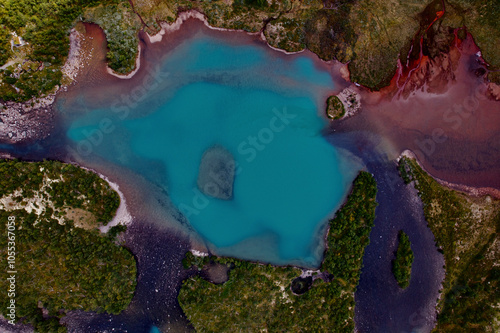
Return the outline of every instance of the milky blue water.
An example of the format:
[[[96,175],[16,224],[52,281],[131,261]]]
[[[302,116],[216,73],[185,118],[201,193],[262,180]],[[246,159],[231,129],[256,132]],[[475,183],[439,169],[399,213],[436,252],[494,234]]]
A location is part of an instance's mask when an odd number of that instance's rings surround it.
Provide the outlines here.
[[[325,93],[335,89],[330,73],[317,68],[308,56],[282,57],[262,45],[228,42],[200,33],[178,46],[161,58],[161,67],[155,67],[137,81],[136,88],[121,94],[115,89],[104,98],[94,90],[81,90],[77,97],[59,103],[60,112],[65,115],[67,122],[67,136],[71,144],[71,153],[85,160],[97,156],[113,164],[125,167],[165,190],[171,201],[215,253],[275,263],[291,263],[313,266],[320,264],[323,251],[322,235],[326,220],[343,201],[359,166],[326,141],[320,133],[328,123],[318,114],[323,107]],[[222,146],[232,154],[237,164],[232,200],[223,200],[204,195],[197,187],[199,165],[204,152],[215,145]]]
[[[149,333],[161,333],[159,329],[157,327],[153,326],[150,331]]]

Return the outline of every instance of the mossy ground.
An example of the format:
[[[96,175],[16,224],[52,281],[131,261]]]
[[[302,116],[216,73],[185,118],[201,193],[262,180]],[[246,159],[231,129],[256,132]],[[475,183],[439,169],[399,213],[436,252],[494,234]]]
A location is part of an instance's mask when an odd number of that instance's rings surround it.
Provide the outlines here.
[[[11,48],[10,41],[12,37],[9,31],[6,27],[0,25],[0,66],[3,66],[7,61],[11,55]]]
[[[351,194],[344,205],[330,222],[330,226],[324,260],[320,268],[324,276],[334,277],[329,283],[320,278],[315,279],[311,288],[300,296],[294,295],[290,289],[292,280],[300,275],[301,270],[293,267],[278,267],[229,258],[205,257],[194,257],[189,251],[185,261],[186,268],[192,265],[201,267],[211,261],[227,265],[231,268],[228,281],[223,284],[213,284],[197,276],[185,280],[179,294],[179,302],[190,321],[198,332],[256,332],[264,329],[270,332],[352,332],[354,328],[354,292],[358,284],[364,251],[369,242],[369,236],[375,216],[375,198],[377,190],[374,177],[363,171],[355,180]]]
[[[329,96],[327,100],[326,112],[327,116],[331,119],[338,119],[342,118],[345,114],[345,109],[343,104],[340,99],[336,96]]]
[[[5,260],[0,281],[0,289],[8,291],[7,270],[16,270],[16,322],[31,323],[39,333],[65,332],[66,328],[58,323],[67,311],[74,310],[105,312],[117,314],[126,308],[134,295],[136,283],[136,264],[133,255],[126,249],[116,243],[116,233],[124,231],[124,227],[112,228],[112,234],[102,235],[96,226],[108,223],[118,208],[119,197],[99,176],[71,165],[55,162],[40,162],[34,163],[2,160],[0,164],[1,183],[0,198],[3,206],[5,198],[15,196],[0,212],[0,256],[7,258],[7,250],[16,252],[14,267],[8,268]],[[5,316],[9,298],[0,297],[0,312]],[[7,239],[7,224],[14,218],[14,230],[10,229],[15,238]],[[73,221],[75,210],[88,219],[84,221]],[[77,222],[85,224],[85,228],[76,227]],[[29,203],[35,197],[44,199]]]
[[[138,51],[138,32],[141,27],[141,22],[138,16],[133,12],[129,2],[122,2],[119,4],[113,4],[89,8],[85,10],[82,17],[84,21],[95,23],[99,25],[105,32],[109,50],[107,54],[107,58],[110,68],[116,72],[122,74],[128,73],[135,69],[135,64]]]
[[[57,1],[47,0],[39,1],[35,3],[27,0],[7,1],[0,7],[0,66],[9,61],[15,62],[6,71],[0,72],[0,100],[22,102],[54,92],[56,87],[61,85],[63,75],[61,70],[69,51],[69,33],[71,28],[86,15],[88,20],[99,24],[105,30],[108,41],[109,52],[108,57],[110,67],[120,73],[130,72],[134,68],[137,51],[138,41],[137,33],[141,25],[138,16],[134,14],[128,1],[120,0],[63,0]],[[26,45],[15,47],[13,53],[10,49],[10,32],[15,32],[26,41]],[[26,63],[35,65],[26,68]]]
[[[500,69],[500,53],[498,45],[500,45],[500,12],[500,6],[497,0],[447,0],[447,5],[450,13],[454,13],[449,18],[449,25],[456,27],[465,27],[471,33],[474,38],[475,43],[480,47],[483,58],[490,64],[490,71],[488,78],[494,82],[500,84],[500,75],[497,74]]]
[[[444,253],[446,272],[442,293],[438,306],[439,311],[436,332],[498,332],[498,320],[500,313],[497,305],[500,301],[500,269],[498,265],[500,258],[499,246],[500,242],[500,202],[488,196],[477,198],[443,187],[422,170],[415,160],[404,157],[400,160],[400,170],[404,171],[403,178],[407,181],[412,181],[418,192],[423,203],[425,216],[439,246]]]
[[[70,221],[66,216],[68,209],[80,209],[89,213],[94,221],[93,228],[107,223],[112,219],[120,202],[118,194],[110,188],[108,184],[96,174],[69,164],[53,161],[27,163],[13,160],[0,160],[0,206],[7,210],[18,209],[22,207],[30,213],[32,209],[27,207],[39,207],[40,211],[51,212],[51,218],[59,217],[60,222]]]
[[[411,244],[408,235],[401,230],[398,234],[398,244],[397,249],[395,254],[395,258],[392,262],[392,269],[397,282],[400,287],[404,289],[409,286],[411,275],[411,270],[414,257],[411,248]]]
[[[227,0],[205,1],[171,0],[132,0],[133,8],[127,0],[106,0],[98,1],[66,0],[59,2],[45,0],[34,6],[26,0],[0,7],[0,25],[2,41],[0,45],[0,64],[15,58],[44,62],[48,71],[38,73],[38,69],[19,71],[14,67],[10,69],[14,74],[7,73],[1,74],[0,99],[22,101],[51,92],[61,81],[60,69],[68,51],[68,31],[80,19],[97,23],[105,30],[109,49],[108,56],[109,66],[118,73],[127,73],[134,69],[138,43],[137,33],[141,28],[152,34],[160,30],[159,21],[173,22],[180,12],[193,9],[203,13],[212,26],[254,32],[262,31],[271,45],[289,51],[299,51],[307,48],[325,60],[335,59],[348,64],[352,81],[377,90],[389,84],[396,71],[398,57],[406,64],[406,57],[413,44],[412,61],[419,57],[421,36],[424,40],[423,47],[424,54],[435,56],[448,50],[453,40],[453,29],[466,26],[481,49],[484,58],[491,66],[487,77],[500,84],[500,54],[498,47],[500,40],[500,26],[498,18],[500,9],[495,0],[449,0],[444,2],[446,13],[426,32],[427,28],[436,16],[437,11],[443,10],[442,1],[438,0],[383,1],[379,0],[303,1],[275,1]],[[15,31],[30,43],[11,54],[5,38],[10,31]]]

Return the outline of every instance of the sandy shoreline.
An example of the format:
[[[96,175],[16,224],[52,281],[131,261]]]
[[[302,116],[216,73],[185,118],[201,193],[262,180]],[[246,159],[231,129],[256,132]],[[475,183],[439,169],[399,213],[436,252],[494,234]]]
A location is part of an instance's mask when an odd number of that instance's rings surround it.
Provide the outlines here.
[[[117,192],[120,198],[120,204],[118,208],[114,217],[107,225],[99,227],[100,231],[104,233],[108,232],[110,228],[119,224],[125,225],[129,226],[132,222],[132,216],[128,210],[128,206],[126,202],[126,199],[123,193],[119,188],[118,184],[113,182],[107,177],[99,173],[96,173],[108,183],[113,190]]]
[[[81,68],[84,64],[84,56],[82,53],[81,44],[83,39],[83,35],[74,28],[70,32],[69,41],[70,39],[70,47],[68,56],[65,63],[61,69],[62,72],[69,78],[74,81],[78,74]]]
[[[259,34],[262,41],[266,42],[267,46],[273,50],[289,55],[298,54],[305,52],[308,49],[306,48],[305,48],[299,51],[294,52],[283,50],[284,49],[277,48],[269,44],[269,43],[267,40],[263,31],[262,30]],[[322,61],[324,61],[323,59]]]
[[[145,33],[148,38],[149,43],[154,44],[162,41],[164,36],[179,30],[185,21],[191,18],[197,19],[204,23],[204,25],[210,29],[218,31],[243,31],[241,30],[234,30],[222,28],[214,27],[209,24],[205,16],[201,13],[197,11],[193,10],[188,10],[190,11],[183,12],[179,14],[175,22],[171,24],[164,22],[160,22],[161,30],[156,34],[152,36],[148,33]],[[137,73],[140,68],[141,62],[141,46],[139,43],[138,49],[138,53],[136,58],[136,62],[135,69],[127,75],[119,74],[115,72],[107,65],[106,68],[108,74],[121,79],[130,79]],[[260,33],[248,33],[251,35],[257,35]]]
[[[164,36],[177,31],[181,28],[182,24],[189,19],[196,19],[200,21],[208,28],[215,31],[234,32],[243,32],[251,36],[258,36],[261,40],[266,42],[267,46],[273,50],[289,55],[292,54],[298,54],[303,52],[307,49],[295,52],[291,52],[271,46],[262,31],[254,33],[239,29],[230,29],[211,26],[205,16],[205,15],[195,10],[189,10],[178,14],[176,21],[171,24],[164,22],[160,22],[161,30],[153,36],[148,33],[145,33],[150,44],[158,43],[162,41]],[[136,65],[134,70],[127,75],[115,73],[109,66],[105,66],[108,74],[121,79],[130,79],[137,73],[140,68],[141,62],[141,46],[139,43],[138,50],[138,54],[136,58]]]
[[[99,230],[104,233],[108,232],[110,228],[119,224],[125,225],[129,226],[132,222],[132,216],[129,211],[126,199],[123,193],[120,189],[118,184],[112,181],[106,176],[93,169],[74,163],[71,163],[78,167],[94,173],[98,175],[102,179],[107,182],[112,189],[117,192],[120,198],[120,203],[115,215],[111,221],[107,225],[99,227]]]
[[[156,34],[152,36],[146,33],[150,43],[156,43],[162,41],[164,36],[168,34],[180,30],[183,23],[192,18],[199,20],[207,27],[212,30],[234,32],[243,30],[236,30],[214,27],[209,24],[205,16],[201,13],[194,10],[190,10],[179,14],[176,21],[170,25],[165,22],[160,23],[162,29]],[[81,34],[72,29],[70,37],[70,52],[66,63],[63,68],[66,75],[72,79],[77,76],[78,70],[82,63],[81,57],[83,56],[79,49],[81,47],[80,42]],[[439,183],[450,188],[471,194],[471,195],[478,196],[488,194],[500,199],[500,191],[494,188],[482,187],[477,188],[465,185],[450,183],[433,176]],[[16,136],[12,136],[9,132],[6,132],[6,139],[13,141],[21,141],[31,134],[43,135],[38,133],[32,133],[35,128],[37,128],[36,124],[26,122],[26,128],[19,128],[20,135]],[[111,75],[121,79],[130,79],[139,71],[141,64],[141,57],[143,54],[143,47],[139,43],[138,53],[136,60],[136,67],[132,72],[127,75],[121,75],[114,72],[106,65],[107,72]],[[11,130],[10,124],[17,120],[21,119],[23,110],[12,110],[4,114],[3,124],[0,124],[0,133],[3,127]],[[55,95],[51,95],[49,100],[39,104],[48,109],[55,99]],[[294,52],[289,52],[275,48],[267,43],[270,48],[286,54],[300,53],[304,51]],[[266,40],[262,32],[251,33],[245,32],[249,35],[254,36],[259,36],[261,39]],[[46,117],[51,112],[45,109],[42,115]],[[352,114],[346,108],[346,117]],[[127,221],[132,218],[127,218],[125,212],[123,217]],[[63,85],[58,92],[66,88]],[[49,128],[42,133],[49,132]],[[350,89],[356,89],[352,85]],[[111,184],[107,178],[102,178],[107,180]],[[36,122],[41,124],[41,121]]]
[[[488,187],[474,187],[461,184],[451,183],[436,177],[429,173],[427,169],[420,162],[417,157],[412,151],[407,149],[408,150],[404,150],[398,158],[397,161],[399,161],[401,157],[406,157],[410,158],[415,159],[419,166],[428,174],[441,185],[446,187],[452,190],[458,191],[474,197],[480,197],[488,195],[500,200],[500,190],[494,188]]]
[[[133,71],[128,74],[124,75],[125,74],[119,74],[115,72],[107,65],[106,66],[107,73],[115,77],[122,79],[129,79],[131,78],[139,71],[141,63],[141,53],[142,53],[141,49],[141,44],[139,43],[138,47],[138,51],[135,62],[135,67]]]
[[[107,182],[112,189],[117,192],[120,198],[120,203],[115,215],[111,221],[107,225],[99,227],[100,231],[104,233],[108,232],[110,228],[119,224],[126,225],[130,225],[132,222],[132,216],[129,211],[126,199],[123,193],[120,189],[118,184],[112,181],[106,176],[100,173],[95,170],[85,167],[75,163],[71,163],[74,165],[85,170],[92,172],[98,175],[102,179]],[[15,158],[6,153],[0,153],[0,159],[13,159]]]

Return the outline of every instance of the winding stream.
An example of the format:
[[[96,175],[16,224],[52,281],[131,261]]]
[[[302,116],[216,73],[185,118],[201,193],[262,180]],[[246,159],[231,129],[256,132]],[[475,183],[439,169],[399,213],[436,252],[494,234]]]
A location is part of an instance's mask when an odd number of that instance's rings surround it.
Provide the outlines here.
[[[434,307],[443,273],[443,259],[434,246],[434,239],[424,220],[420,202],[414,191],[399,179],[393,159],[394,147],[370,128],[335,131],[335,125],[330,129],[322,114],[325,97],[345,87],[334,64],[324,64],[308,53],[286,56],[270,49],[254,37],[239,33],[209,31],[199,22],[190,20],[167,41],[145,47],[140,71],[130,80],[122,80],[106,75],[104,67],[57,99],[58,122],[52,135],[48,139],[26,146],[0,146],[13,155],[29,159],[52,158],[75,162],[98,171],[121,186],[135,220],[126,235],[128,245],[137,258],[139,273],[137,291],[130,307],[119,316],[74,312],[66,319],[71,332],[112,331],[149,332],[154,325],[164,331],[187,331],[191,329],[176,300],[180,284],[185,275],[181,268],[182,255],[193,245],[223,255],[275,263],[314,267],[320,263],[324,247],[323,239],[325,222],[344,200],[354,177],[361,168],[366,168],[375,175],[379,187],[377,217],[365,256],[360,285],[356,295],[356,321],[359,332],[428,332],[435,321]],[[240,169],[235,176],[233,201],[202,196],[196,184],[201,159],[205,150],[220,144],[232,154]],[[401,228],[409,235],[415,255],[411,284],[404,292],[399,290],[389,268],[397,234]]]

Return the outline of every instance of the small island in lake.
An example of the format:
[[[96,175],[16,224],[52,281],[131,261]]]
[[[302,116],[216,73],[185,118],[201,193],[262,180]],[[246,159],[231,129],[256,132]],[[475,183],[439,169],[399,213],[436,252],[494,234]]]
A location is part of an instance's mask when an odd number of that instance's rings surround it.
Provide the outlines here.
[[[365,333],[408,332],[500,332],[500,4],[498,0],[154,0],[7,0],[0,2],[0,254],[5,265],[0,277],[0,332],[83,333],[108,332],[156,333],[169,332],[353,332]]]
[[[408,235],[401,230],[398,234],[397,249],[395,253],[395,258],[392,263],[392,269],[397,282],[400,287],[404,289],[409,286],[411,274],[411,269],[414,258],[413,252],[411,249],[411,244]]]

